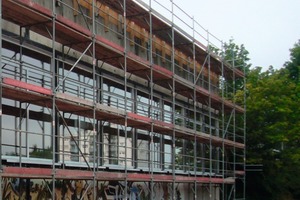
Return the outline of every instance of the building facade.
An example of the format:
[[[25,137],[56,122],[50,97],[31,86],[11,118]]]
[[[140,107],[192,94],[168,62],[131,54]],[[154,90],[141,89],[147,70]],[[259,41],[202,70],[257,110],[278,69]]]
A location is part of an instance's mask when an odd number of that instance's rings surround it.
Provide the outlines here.
[[[1,166],[1,189],[2,199],[183,199],[245,199],[245,78],[243,66],[235,66],[235,60],[227,61],[212,52],[210,48],[219,46],[222,51],[222,42],[207,32],[192,18],[171,1],[161,2],[154,0],[145,1],[141,0],[6,0],[1,2],[1,84],[0,88],[1,102]]]

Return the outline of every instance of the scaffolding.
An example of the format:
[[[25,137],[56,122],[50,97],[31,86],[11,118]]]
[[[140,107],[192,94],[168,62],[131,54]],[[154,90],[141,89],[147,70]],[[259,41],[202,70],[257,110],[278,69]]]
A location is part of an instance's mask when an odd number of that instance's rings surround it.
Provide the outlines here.
[[[245,76],[244,66],[236,66],[235,60],[227,61],[214,53],[211,47],[222,49],[223,43],[205,29],[172,1],[161,2],[157,0],[6,0],[0,2],[1,17],[0,62],[1,67],[0,102],[1,107],[0,124],[1,160],[0,199],[174,199],[245,199],[245,141],[246,133]]]

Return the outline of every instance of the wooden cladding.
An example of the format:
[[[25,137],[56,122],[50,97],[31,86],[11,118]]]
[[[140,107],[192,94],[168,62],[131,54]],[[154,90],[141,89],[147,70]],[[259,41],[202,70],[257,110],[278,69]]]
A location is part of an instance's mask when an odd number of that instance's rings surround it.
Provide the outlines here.
[[[88,14],[92,19],[93,5],[93,1],[95,6],[95,15],[99,16],[103,19],[104,29],[105,32],[109,32],[110,28],[110,23],[117,27],[117,31],[121,34],[123,33],[124,17],[106,5],[97,0],[78,0],[73,0],[74,8],[74,16],[78,15],[79,5],[88,10]],[[217,85],[219,81],[219,77],[214,71],[209,73],[206,67],[202,68],[202,65],[196,61],[195,61],[189,56],[185,54],[178,49],[174,49],[174,58],[176,65],[180,67],[180,70],[186,70],[192,73],[194,72],[194,66],[195,68],[195,73],[197,74],[201,73],[207,80],[209,75],[211,80],[212,84]],[[140,51],[143,52],[148,48],[147,45],[149,44],[150,36],[149,31],[144,28],[139,26],[132,21],[127,19],[126,22],[126,30],[128,34],[129,42],[130,46],[136,45],[135,38],[138,38],[141,42],[140,47],[141,45]],[[165,41],[161,39],[154,34],[152,37],[152,56],[155,58],[159,52],[162,64],[165,64],[167,59],[172,57],[172,46]],[[118,37],[120,38],[123,36],[119,35]]]

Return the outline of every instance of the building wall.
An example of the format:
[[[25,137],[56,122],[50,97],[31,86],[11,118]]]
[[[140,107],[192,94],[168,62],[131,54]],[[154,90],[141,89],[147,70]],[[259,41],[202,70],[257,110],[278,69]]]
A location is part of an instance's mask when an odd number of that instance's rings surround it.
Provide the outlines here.
[[[9,164],[29,165],[51,167],[53,160],[58,167],[87,170],[94,167],[100,170],[116,171],[124,173],[168,174],[186,176],[214,177],[224,178],[225,171],[229,171],[230,155],[226,161],[222,158],[224,147],[214,144],[212,140],[191,140],[189,134],[204,135],[219,139],[224,130],[222,122],[224,115],[221,104],[211,109],[211,103],[195,101],[194,97],[173,91],[171,87],[165,87],[152,81],[151,77],[145,78],[109,64],[104,59],[94,62],[96,71],[93,77],[93,58],[91,50],[84,53],[72,49],[72,44],[63,45],[57,42],[53,45],[51,38],[40,35],[33,29],[21,28],[12,21],[3,20],[3,37],[8,38],[2,48],[3,77],[16,80],[46,89],[57,89],[54,98],[70,100],[79,105],[91,104],[95,108],[99,106],[121,114],[133,113],[144,119],[151,119],[164,125],[180,129],[185,134],[176,136],[174,141],[171,133],[149,131],[149,127],[137,126],[132,122],[132,127],[105,116],[95,116],[91,108],[65,111],[40,103],[39,100],[23,102],[5,97],[2,98],[3,115],[2,142],[2,160]],[[173,71],[183,83],[203,88],[211,95],[220,95],[220,81],[223,77],[192,59],[193,55],[174,49],[174,63],[172,63],[172,45],[155,35],[150,38],[150,32],[135,23],[129,18],[125,19],[112,8],[95,1],[95,33],[115,45],[123,47],[126,42],[126,53],[136,55],[138,59],[149,61],[151,65],[158,65],[168,72]],[[59,199],[68,197],[76,199],[73,195],[77,193],[77,198],[91,199],[95,191],[99,199],[124,198],[125,183],[128,189],[127,196],[131,199],[155,199],[195,199],[194,189],[196,188],[196,199],[220,199],[221,184],[199,184],[194,188],[194,183],[180,182],[154,181],[135,181],[129,182],[117,180],[97,181],[74,179],[65,180],[55,180],[55,194]],[[51,195],[50,190],[53,180],[41,179],[3,178],[3,199],[17,198],[24,199],[30,195],[32,199],[46,199]],[[73,0],[65,0],[55,7],[56,14],[68,19],[85,29],[91,29],[92,24],[91,15],[92,10],[85,1],[81,1],[78,10],[74,10],[75,5]],[[40,5],[52,11],[52,1],[33,0]],[[229,127],[228,139],[232,140],[234,133],[233,122]],[[126,22],[126,31],[127,39],[124,40],[124,22]],[[150,195],[151,186],[156,193]],[[54,59],[55,69],[50,67]],[[55,59],[51,57],[55,48]],[[86,47],[90,41],[81,44]],[[198,82],[193,80],[199,74]],[[125,59],[123,58],[105,58],[109,59]],[[53,78],[53,70],[55,70],[55,78]],[[57,88],[53,88],[54,81]],[[18,38],[19,33],[22,38]]]
[[[49,189],[51,186],[51,180],[41,180],[11,179],[5,179],[4,182],[3,199],[51,199],[51,193]],[[88,200],[93,199],[94,190],[92,181],[80,180],[64,180],[62,181],[57,181],[55,191],[55,197],[58,199],[79,199]],[[99,182],[95,189],[98,200],[120,199],[124,199],[125,195],[124,191],[125,187],[124,182],[118,181],[105,181]],[[128,186],[127,198],[130,200],[146,200],[150,199],[148,184],[143,182],[136,182]],[[154,188],[155,192],[154,199],[171,199],[171,185],[167,183],[155,183]],[[194,194],[186,192],[194,185],[186,184],[179,184],[176,188],[176,194],[175,199],[188,200],[194,198]],[[198,192],[197,199],[210,199],[210,195],[207,189],[207,186],[197,187]],[[211,199],[219,199],[218,194],[219,188],[213,187],[211,195]]]

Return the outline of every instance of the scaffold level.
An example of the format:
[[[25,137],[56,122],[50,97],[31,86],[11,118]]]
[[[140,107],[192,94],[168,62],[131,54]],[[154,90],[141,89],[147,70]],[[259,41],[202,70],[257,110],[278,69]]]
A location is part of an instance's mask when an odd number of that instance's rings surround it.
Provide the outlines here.
[[[15,198],[20,199],[65,199],[207,199],[245,199],[245,142],[246,128],[245,81],[244,66],[235,66],[235,61],[226,61],[211,51],[211,47],[222,49],[222,42],[211,35],[172,1],[165,6],[157,0],[63,0],[44,1],[40,0],[8,0],[0,2],[2,15],[1,40],[1,84],[0,88],[1,102],[1,166],[1,199]],[[182,20],[183,16],[190,20],[190,24]],[[219,44],[212,43],[210,38],[214,38]]]

